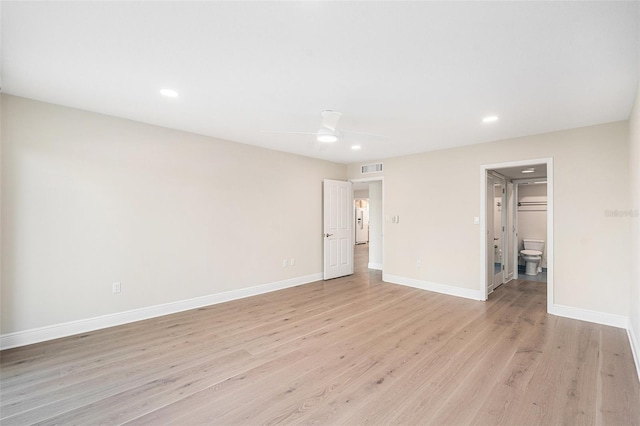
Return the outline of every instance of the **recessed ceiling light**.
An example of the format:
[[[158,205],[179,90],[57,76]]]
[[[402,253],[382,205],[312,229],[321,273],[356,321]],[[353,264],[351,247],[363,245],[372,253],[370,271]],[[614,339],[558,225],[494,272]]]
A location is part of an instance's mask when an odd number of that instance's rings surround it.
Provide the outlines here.
[[[360,150],[361,148],[361,146],[359,145],[355,145],[351,146],[351,149],[354,150]]]
[[[535,170],[535,168],[527,168],[529,169],[525,169],[520,172],[522,173],[533,173]]]
[[[174,90],[170,89],[161,89],[160,92],[163,96],[170,97],[176,97],[178,96],[178,92]]]
[[[332,143],[337,141],[338,139],[336,135],[330,134],[319,134],[321,135],[317,135],[317,141],[319,142],[328,143]]]
[[[498,116],[486,116],[488,117],[484,117],[482,120],[483,123],[490,123],[495,122],[498,120]]]

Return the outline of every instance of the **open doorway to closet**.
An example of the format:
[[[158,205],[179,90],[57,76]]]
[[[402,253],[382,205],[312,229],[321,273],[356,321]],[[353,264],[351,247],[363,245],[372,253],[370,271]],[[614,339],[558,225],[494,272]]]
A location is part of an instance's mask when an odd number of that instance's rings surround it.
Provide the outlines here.
[[[535,160],[493,164],[481,166],[481,237],[482,279],[481,290],[485,300],[499,286],[514,279],[546,283],[548,310],[553,304],[553,174],[552,159]]]

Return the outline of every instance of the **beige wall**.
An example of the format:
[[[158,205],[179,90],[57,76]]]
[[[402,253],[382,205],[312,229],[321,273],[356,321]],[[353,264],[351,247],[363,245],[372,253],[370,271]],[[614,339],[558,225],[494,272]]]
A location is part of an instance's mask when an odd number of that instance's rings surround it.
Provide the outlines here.
[[[640,376],[640,86],[636,95],[634,107],[631,114],[629,138],[630,148],[629,163],[630,167],[631,221],[631,233],[632,237],[631,254],[631,268],[630,319],[632,338],[635,345],[636,365]]]
[[[220,140],[126,120],[4,95],[2,105],[2,334],[130,310],[314,274],[322,272],[322,178],[346,180],[346,166]],[[282,259],[296,257],[295,267],[282,268]],[[122,294],[112,295],[111,283],[122,282]]]
[[[369,264],[382,265],[383,263],[383,218],[382,216],[383,208],[382,204],[383,200],[383,190],[381,181],[369,182],[369,215],[370,233],[369,256]]]
[[[368,189],[364,190],[354,190],[354,199],[368,199],[369,197],[369,193]]]
[[[556,304],[605,313],[627,316],[629,311],[630,252],[629,219],[606,217],[605,210],[629,208],[628,122],[618,122],[609,124],[426,153],[384,160],[385,198],[385,220],[399,214],[400,224],[385,223],[384,272],[391,275],[467,289],[479,290],[481,281],[480,226],[472,224],[474,216],[480,216],[480,170],[482,165],[496,163],[552,157],[554,161],[554,208],[555,262],[554,279]],[[361,178],[358,163],[349,166],[349,179]],[[422,260],[422,268],[416,266],[416,260]]]

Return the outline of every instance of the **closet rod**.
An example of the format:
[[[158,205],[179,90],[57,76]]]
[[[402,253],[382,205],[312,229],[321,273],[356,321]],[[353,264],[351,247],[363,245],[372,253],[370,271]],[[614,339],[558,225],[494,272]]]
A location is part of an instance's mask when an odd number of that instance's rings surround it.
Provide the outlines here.
[[[518,206],[525,206],[542,205],[547,205],[547,202],[518,202]]]

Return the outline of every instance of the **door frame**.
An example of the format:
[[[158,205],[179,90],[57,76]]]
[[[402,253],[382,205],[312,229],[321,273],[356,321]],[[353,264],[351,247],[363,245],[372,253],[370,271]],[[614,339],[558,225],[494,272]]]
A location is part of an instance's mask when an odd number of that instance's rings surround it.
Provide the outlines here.
[[[480,170],[480,257],[481,261],[480,268],[480,290],[481,300],[487,300],[488,296],[487,263],[487,239],[486,235],[487,229],[486,218],[487,200],[487,174],[489,170],[512,167],[528,166],[532,166],[540,164],[546,164],[547,172],[547,240],[545,243],[547,255],[547,312],[551,312],[554,305],[554,230],[553,222],[554,200],[554,180],[553,157],[514,161],[481,165]]]
[[[361,178],[349,179],[349,181],[353,183],[370,182],[374,182],[378,181],[381,182],[382,190],[382,209],[381,213],[382,217],[381,241],[382,247],[382,268],[380,269],[383,273],[383,281],[384,279],[384,262],[386,258],[385,251],[384,237],[385,233],[385,227],[386,219],[384,211],[385,207],[385,195],[384,180],[384,176],[376,176],[378,177]],[[371,209],[368,214],[371,215]],[[371,239],[371,234],[368,238]],[[369,242],[369,249],[370,247],[370,240]],[[370,202],[369,204],[369,210],[370,208]],[[373,267],[368,269],[374,269]],[[355,250],[355,243],[354,248]],[[370,264],[370,262],[367,263]]]

